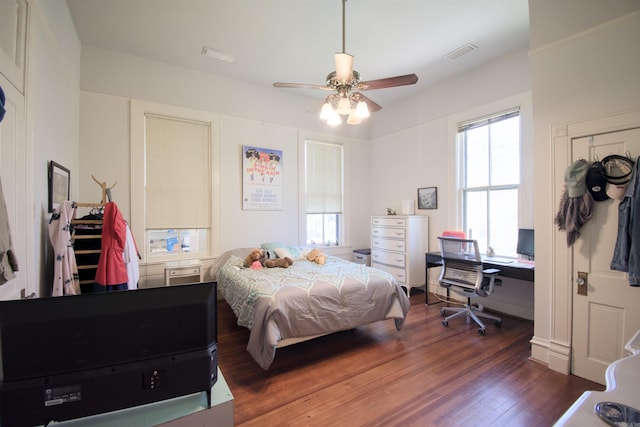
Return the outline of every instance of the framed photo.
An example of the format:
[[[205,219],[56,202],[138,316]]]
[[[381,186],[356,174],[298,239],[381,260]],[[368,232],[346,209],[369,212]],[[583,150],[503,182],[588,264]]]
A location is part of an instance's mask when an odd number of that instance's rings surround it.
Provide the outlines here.
[[[427,187],[425,188],[418,188],[417,193],[418,205],[418,209],[437,209],[437,187]]]
[[[48,171],[48,182],[49,186],[48,190],[49,212],[53,212],[61,203],[70,198],[70,170],[53,161],[50,161]]]

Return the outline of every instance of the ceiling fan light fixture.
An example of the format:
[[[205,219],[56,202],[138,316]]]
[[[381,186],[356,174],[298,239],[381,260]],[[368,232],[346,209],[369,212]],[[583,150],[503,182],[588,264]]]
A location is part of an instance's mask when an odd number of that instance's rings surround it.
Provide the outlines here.
[[[335,54],[336,74],[336,80],[341,83],[349,83],[352,81],[353,71],[353,67],[354,57],[351,55],[343,52]]]
[[[327,124],[331,126],[337,126],[341,124],[342,122],[340,115],[336,113],[335,113],[331,115],[331,117],[327,120]]]
[[[337,109],[337,113],[341,115],[347,115],[351,113],[351,105],[350,101],[348,97],[341,97],[338,103]]]
[[[321,111],[320,115],[320,119],[325,120],[329,120],[332,116],[336,115],[332,106],[328,99],[323,105]]]
[[[359,119],[363,119],[369,117],[370,113],[367,105],[365,101],[360,100],[357,104],[355,110],[355,116],[359,118]]]
[[[356,125],[361,123],[362,122],[362,118],[358,117],[356,112],[354,111],[350,113],[347,120],[347,124],[352,125]]]

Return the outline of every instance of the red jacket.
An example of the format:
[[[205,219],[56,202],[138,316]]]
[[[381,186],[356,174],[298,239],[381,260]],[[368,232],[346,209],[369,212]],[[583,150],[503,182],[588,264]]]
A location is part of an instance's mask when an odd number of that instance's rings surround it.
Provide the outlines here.
[[[126,223],[117,205],[113,202],[109,202],[105,206],[103,220],[101,248],[101,252],[96,273],[95,282],[100,285],[111,285],[126,284],[128,281],[128,275],[126,266],[123,256],[126,240]]]

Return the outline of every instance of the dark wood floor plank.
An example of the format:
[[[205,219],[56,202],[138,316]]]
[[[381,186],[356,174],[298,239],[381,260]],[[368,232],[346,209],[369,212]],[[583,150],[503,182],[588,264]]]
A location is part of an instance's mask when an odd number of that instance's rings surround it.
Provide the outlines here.
[[[451,321],[448,328],[441,326],[440,305],[425,306],[423,293],[411,296],[412,305],[403,329],[397,332],[391,319],[277,350],[274,362],[267,372],[255,363],[246,350],[249,331],[236,325],[236,319],[226,302],[219,302],[218,330],[219,342],[219,365],[234,396],[236,426],[327,426],[332,425],[401,426],[543,426],[553,424],[584,390],[604,390],[602,386],[574,376],[557,373],[529,359],[533,322],[505,317],[501,329],[488,322],[486,336],[478,336],[477,328],[459,319]]]

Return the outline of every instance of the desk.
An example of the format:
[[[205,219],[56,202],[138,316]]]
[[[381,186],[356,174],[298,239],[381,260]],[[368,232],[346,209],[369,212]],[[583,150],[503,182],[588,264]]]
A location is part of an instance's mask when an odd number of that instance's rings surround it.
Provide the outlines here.
[[[483,258],[483,266],[485,269],[494,268],[500,270],[499,276],[534,282],[535,265],[533,261],[527,262],[516,261],[508,263],[499,262],[490,258],[492,257]],[[430,268],[442,266],[442,260],[440,252],[429,252],[425,254],[426,260],[427,278],[428,276],[428,271]],[[427,281],[425,301],[429,305],[428,279]]]

